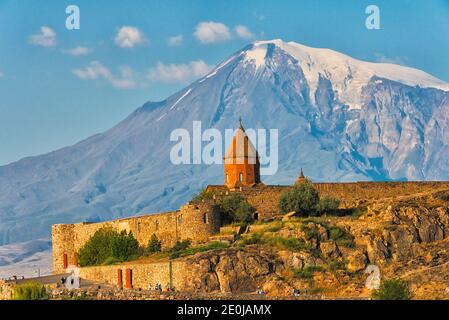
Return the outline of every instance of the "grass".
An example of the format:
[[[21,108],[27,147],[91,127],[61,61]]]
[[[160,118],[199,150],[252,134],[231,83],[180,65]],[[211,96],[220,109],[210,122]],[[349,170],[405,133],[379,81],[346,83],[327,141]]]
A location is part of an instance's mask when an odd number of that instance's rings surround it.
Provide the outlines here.
[[[309,246],[301,239],[295,238],[285,238],[283,237],[270,235],[263,232],[256,232],[241,238],[238,242],[239,247],[240,246],[252,245],[257,244],[263,244],[268,245],[282,249],[285,249],[295,251],[310,250]]]
[[[337,272],[335,271],[341,270],[345,271],[347,270],[346,265],[343,261],[341,261],[333,259],[328,259],[327,264],[327,269],[332,272]]]
[[[306,240],[309,240],[318,236],[318,229],[316,225],[314,225],[311,227],[310,227],[307,225],[304,224],[300,226],[302,232],[303,230]]]
[[[241,246],[251,245],[258,244],[263,244],[263,233],[259,232],[254,232],[256,233],[250,233],[252,234],[243,237],[238,241],[238,245]]]
[[[271,225],[267,227],[264,231],[269,232],[276,232],[280,231],[283,227],[283,224],[281,223],[278,223]]]
[[[170,258],[174,259],[179,257],[193,255],[197,253],[209,251],[211,250],[222,249],[229,247],[229,245],[224,243],[218,242],[214,242],[204,245],[195,246],[180,250],[177,250],[170,253]]]
[[[354,237],[350,234],[343,228],[333,225],[328,228],[329,234],[330,239],[334,241],[338,246],[342,246],[350,248],[352,248],[355,246],[354,241]]]
[[[309,267],[305,267],[301,270],[294,268],[292,268],[293,275],[295,278],[302,279],[312,279],[315,272],[321,272],[325,269],[323,267],[319,266],[307,266]]]
[[[273,237],[269,237],[267,240],[267,243],[273,246],[294,251],[308,250],[309,246],[301,239],[295,238],[285,238],[277,236]]]
[[[27,282],[27,283],[15,285],[14,288],[14,300],[48,300],[48,295],[44,286],[36,282]]]

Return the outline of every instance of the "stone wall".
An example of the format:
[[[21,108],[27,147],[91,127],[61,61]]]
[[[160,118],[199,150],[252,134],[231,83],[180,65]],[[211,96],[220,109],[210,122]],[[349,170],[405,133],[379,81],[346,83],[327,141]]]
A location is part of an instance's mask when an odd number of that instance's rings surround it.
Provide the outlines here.
[[[340,183],[313,183],[314,187],[318,190],[321,196],[331,196],[340,200],[342,208],[354,208],[362,205],[368,202],[391,197],[391,198],[432,191],[436,191],[449,188],[449,182],[362,182]],[[243,188],[232,191],[223,186],[208,186],[207,190],[211,191],[215,194],[217,198],[228,195],[235,192],[242,194],[252,206],[256,208],[259,219],[269,218],[278,214],[278,204],[281,193],[293,187],[291,186],[269,186],[261,184],[251,188]]]
[[[0,300],[11,300],[13,295],[13,286],[11,283],[1,280],[0,281]]]
[[[125,286],[126,280],[126,269],[132,270],[132,288],[139,289],[148,289],[151,284],[151,289],[158,283],[162,284],[163,288],[171,281],[172,287],[180,290],[184,289],[185,275],[186,266],[184,260],[177,260],[172,262],[146,263],[130,263],[118,265],[86,267],[80,268],[80,277],[83,279],[91,280],[108,284],[118,286],[119,269],[122,273],[122,280],[123,286]]]
[[[207,241],[209,237],[219,232],[221,222],[219,208],[207,203],[196,204],[190,204],[183,206],[178,211],[134,217],[99,223],[83,223],[63,225],[63,224],[52,226],[53,248],[53,273],[59,273],[64,271],[65,259],[68,265],[76,264],[76,254],[79,250],[97,230],[103,227],[111,227],[119,231],[124,230],[131,231],[142,246],[146,246],[152,234],[156,234],[161,241],[163,248],[171,247],[178,241],[190,239],[195,243]],[[323,197],[327,195],[340,199],[342,208],[354,208],[376,200],[440,190],[449,188],[449,182],[356,182],[352,183],[313,183]],[[278,203],[281,193],[293,187],[289,186],[268,186],[261,184],[254,187],[238,189],[233,192],[223,186],[209,186],[208,189],[214,192],[216,199],[235,192],[240,192],[257,211],[259,219],[269,218],[278,214]]]
[[[59,273],[64,272],[65,259],[68,265],[72,265],[76,264],[76,255],[79,250],[99,228],[110,227],[118,231],[126,230],[128,232],[132,232],[138,241],[142,246],[146,246],[151,236],[154,234],[161,240],[163,249],[173,246],[178,241],[189,239],[196,243],[207,241],[210,236],[217,233],[221,225],[221,221],[219,207],[204,203],[197,205],[189,204],[182,207],[178,211],[127,218],[107,222],[95,223],[62,224],[52,225],[52,239],[53,247],[52,251],[53,265],[53,273]]]

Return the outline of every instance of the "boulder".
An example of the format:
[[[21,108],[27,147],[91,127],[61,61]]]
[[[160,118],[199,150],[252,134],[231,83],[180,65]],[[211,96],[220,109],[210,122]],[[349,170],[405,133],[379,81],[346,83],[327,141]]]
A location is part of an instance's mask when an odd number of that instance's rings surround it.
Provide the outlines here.
[[[364,270],[368,262],[368,260],[365,252],[361,250],[357,250],[348,256],[348,262],[347,267],[348,271],[353,272]]]
[[[337,245],[334,241],[328,241],[326,242],[321,242],[320,245],[320,249],[324,257],[329,258],[339,258],[341,255],[341,253]]]
[[[284,281],[280,279],[274,278],[272,278],[264,283],[262,289],[266,292],[267,296],[272,297],[288,296],[292,294],[293,288],[289,284]]]

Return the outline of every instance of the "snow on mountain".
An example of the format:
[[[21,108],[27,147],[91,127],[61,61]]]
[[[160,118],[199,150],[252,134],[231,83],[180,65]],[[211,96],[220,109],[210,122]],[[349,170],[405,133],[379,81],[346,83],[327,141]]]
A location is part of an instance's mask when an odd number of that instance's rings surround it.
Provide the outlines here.
[[[449,91],[449,84],[446,83],[420,70],[393,64],[368,62],[360,61],[338,52],[328,49],[315,48],[309,47],[293,42],[286,43],[278,39],[270,41],[259,41],[255,42],[253,48],[245,53],[246,60],[252,60],[255,64],[257,69],[264,65],[265,56],[269,46],[273,44],[285,51],[297,60],[298,65],[301,67],[310,89],[311,99],[315,103],[313,95],[318,85],[320,75],[324,76],[331,81],[337,94],[338,99],[352,108],[361,109],[361,91],[364,85],[374,76],[400,82],[407,85],[412,86],[429,87]]]
[[[176,208],[187,201],[203,186],[223,183],[223,165],[173,165],[170,161],[170,149],[175,143],[170,141],[170,133],[177,128],[184,128],[192,132],[192,121],[201,121],[203,129],[212,127],[221,130],[238,127],[238,119],[241,115],[246,128],[275,128],[279,130],[279,168],[276,175],[261,177],[265,183],[287,184],[294,181],[301,167],[315,181],[390,180],[449,180],[449,85],[421,71],[400,66],[362,62],[331,50],[310,48],[296,43],[275,40],[256,42],[231,55],[207,75],[161,102],[148,102],[110,130],[93,136],[74,145],[40,156],[27,158],[0,168],[0,245],[50,236],[51,224],[104,220]]]

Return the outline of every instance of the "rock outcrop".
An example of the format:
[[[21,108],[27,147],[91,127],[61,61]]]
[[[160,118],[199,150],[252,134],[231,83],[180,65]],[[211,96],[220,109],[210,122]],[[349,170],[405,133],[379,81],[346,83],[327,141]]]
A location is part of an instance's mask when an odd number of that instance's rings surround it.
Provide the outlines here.
[[[193,276],[186,277],[183,287],[187,290],[212,292],[210,291],[233,292],[251,292],[256,290],[264,281],[264,277],[275,274],[277,270],[283,268],[282,262],[276,254],[272,250],[260,247],[243,250],[235,249],[224,250],[195,255],[187,259],[188,270],[185,271]]]

